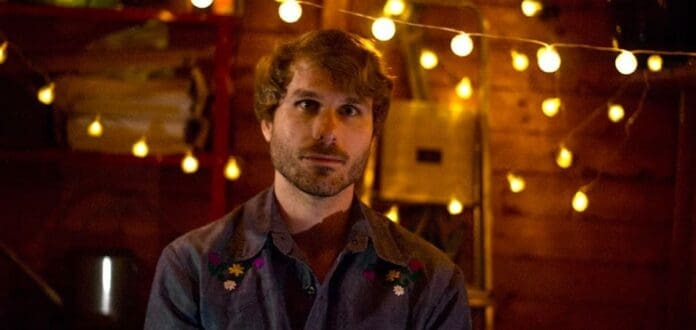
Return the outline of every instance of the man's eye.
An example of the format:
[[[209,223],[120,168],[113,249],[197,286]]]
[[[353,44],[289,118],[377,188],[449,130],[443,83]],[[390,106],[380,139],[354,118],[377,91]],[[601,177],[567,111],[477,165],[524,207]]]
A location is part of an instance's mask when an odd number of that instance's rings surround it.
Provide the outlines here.
[[[343,106],[342,108],[341,106],[340,113],[341,115],[351,117],[360,115],[361,111],[357,107],[353,106]]]
[[[301,100],[295,103],[296,108],[297,107],[303,110],[314,111],[318,110],[319,106],[318,102],[314,100]]]

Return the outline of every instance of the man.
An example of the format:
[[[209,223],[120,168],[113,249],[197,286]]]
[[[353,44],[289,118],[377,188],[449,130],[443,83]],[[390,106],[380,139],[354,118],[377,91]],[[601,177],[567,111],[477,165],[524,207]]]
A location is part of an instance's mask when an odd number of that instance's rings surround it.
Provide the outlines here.
[[[361,203],[356,197],[355,186],[363,173],[371,146],[383,125],[389,106],[392,82],[386,75],[380,55],[368,41],[337,30],[313,31],[276,49],[272,55],[261,60],[257,68],[255,109],[264,138],[268,141],[275,172],[273,185],[221,219],[180,237],[165,248],[158,263],[145,322],[145,329],[299,329],[382,329],[425,328],[470,329],[470,311],[462,272],[439,250]]]

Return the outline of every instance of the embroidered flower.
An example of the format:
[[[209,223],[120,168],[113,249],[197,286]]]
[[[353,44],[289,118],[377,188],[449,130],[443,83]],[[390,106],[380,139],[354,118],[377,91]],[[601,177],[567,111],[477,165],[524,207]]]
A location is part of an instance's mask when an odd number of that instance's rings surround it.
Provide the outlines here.
[[[363,271],[363,275],[366,279],[371,281],[375,279],[379,279],[379,283],[392,291],[395,295],[400,296],[404,295],[407,291],[411,290],[425,275],[425,266],[420,260],[412,259],[407,262],[405,266],[397,265],[383,261],[378,261],[367,264]]]
[[[237,284],[235,281],[231,280],[227,280],[223,282],[223,284],[224,288],[229,291],[235,290],[237,286]]]
[[[217,253],[213,252],[210,252],[208,256],[208,260],[209,264],[213,266],[217,266],[221,264],[222,260],[221,256]]]
[[[376,274],[373,270],[366,270],[363,272],[363,276],[367,279],[371,281],[375,280]]]
[[[238,288],[243,282],[244,277],[251,272],[252,267],[257,269],[262,267],[264,263],[263,257],[258,256],[253,259],[249,259],[235,262],[228,261],[224,259],[223,255],[215,252],[208,253],[208,269],[212,277],[217,278],[220,282],[226,291],[232,291]]]
[[[413,272],[417,272],[423,269],[424,267],[423,263],[420,260],[416,259],[411,259],[408,264],[408,268]]]
[[[397,280],[400,276],[401,275],[399,271],[397,270],[391,270],[386,276],[387,280],[391,282]]]
[[[394,295],[401,296],[405,293],[405,289],[401,286],[399,285],[395,285],[393,288]]]
[[[264,259],[260,256],[258,257],[252,261],[253,266],[257,269],[259,269],[263,267],[265,263]]]
[[[238,277],[244,274],[244,269],[241,264],[236,263],[229,267],[228,270],[229,274],[231,274],[237,277]]]

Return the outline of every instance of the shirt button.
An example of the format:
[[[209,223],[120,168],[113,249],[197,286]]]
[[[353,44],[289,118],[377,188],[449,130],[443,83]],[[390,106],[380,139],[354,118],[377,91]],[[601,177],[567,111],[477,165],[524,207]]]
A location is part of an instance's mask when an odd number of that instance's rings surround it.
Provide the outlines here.
[[[305,288],[305,292],[310,295],[314,295],[316,292],[316,288],[314,286],[310,285]]]

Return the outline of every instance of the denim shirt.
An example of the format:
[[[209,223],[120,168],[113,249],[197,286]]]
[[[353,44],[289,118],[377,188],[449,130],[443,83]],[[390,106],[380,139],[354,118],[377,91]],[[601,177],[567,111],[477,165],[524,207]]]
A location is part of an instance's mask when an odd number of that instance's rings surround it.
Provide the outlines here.
[[[150,295],[144,329],[416,329],[471,329],[471,318],[464,278],[461,270],[440,250],[354,199],[350,213],[352,224],[346,245],[322,283],[317,280],[279,215],[273,191],[269,189],[259,194],[221,219],[183,235],[165,247],[159,259]],[[289,311],[304,299],[308,307],[306,315],[302,315],[303,324],[294,323]]]

